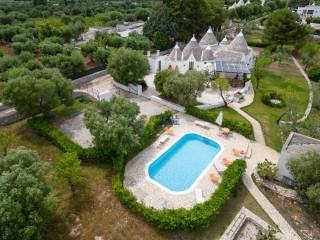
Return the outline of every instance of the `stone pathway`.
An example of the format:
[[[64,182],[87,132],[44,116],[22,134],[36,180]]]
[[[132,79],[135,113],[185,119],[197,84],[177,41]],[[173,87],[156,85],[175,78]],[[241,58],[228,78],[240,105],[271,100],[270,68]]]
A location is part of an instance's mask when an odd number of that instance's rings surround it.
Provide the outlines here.
[[[264,195],[258,188],[251,178],[251,173],[247,171],[247,172],[243,177],[243,181],[248,190],[254,197],[267,214],[270,216],[273,221],[278,227],[283,234],[284,235],[283,239],[294,240],[300,240],[301,238],[283,217],[279,212]]]
[[[260,143],[265,145],[265,141],[264,136],[260,123],[255,119],[245,112],[243,111],[239,108],[232,104],[230,104],[229,107],[230,107],[236,111],[250,122],[253,128],[255,140]]]
[[[313,98],[313,93],[312,84],[308,76],[300,64],[296,59],[294,56],[291,56],[293,61],[299,70],[301,74],[302,74],[307,82],[309,90],[309,97],[308,104],[303,117],[298,120],[298,122],[302,122],[308,117],[310,113],[312,108]]]

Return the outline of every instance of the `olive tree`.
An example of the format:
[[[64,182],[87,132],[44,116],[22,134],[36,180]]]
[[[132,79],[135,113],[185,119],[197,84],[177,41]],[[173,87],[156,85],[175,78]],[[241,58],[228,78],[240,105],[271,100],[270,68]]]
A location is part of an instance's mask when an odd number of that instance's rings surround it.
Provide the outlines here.
[[[200,96],[204,89],[207,76],[204,73],[192,70],[183,75],[176,72],[176,74],[170,74],[166,81],[163,85],[163,89],[166,96],[173,98],[177,100],[179,104],[186,106],[192,105],[196,102],[196,98]]]
[[[41,240],[41,229],[53,211],[54,201],[51,195],[51,191],[45,177],[48,171],[48,165],[41,161],[35,152],[20,146],[19,148],[9,151],[7,155],[0,162],[0,239],[11,240],[17,239],[32,240]]]
[[[4,91],[4,98],[6,102],[15,107],[18,113],[28,116],[34,116],[40,113],[47,117],[50,111],[54,108],[62,104],[68,105],[72,103],[72,94],[73,86],[71,82],[63,77],[57,69],[44,69],[42,70],[36,70],[27,74],[22,76],[20,75],[15,78],[10,80],[6,85]]]
[[[320,212],[320,156],[319,152],[309,152],[296,157],[289,160],[287,166],[289,170],[292,175],[297,188],[298,192],[301,196],[305,197],[309,200],[310,206],[315,212]]]
[[[94,107],[89,108],[85,113],[85,122],[86,126],[90,131],[94,138],[93,140],[95,145],[101,153],[114,159],[121,159],[133,149],[139,145],[139,139],[143,130],[143,124],[144,118],[138,116],[140,112],[138,105],[136,103],[132,102],[125,98],[121,97],[114,97],[109,101],[100,101],[96,103]]]
[[[143,54],[143,53],[135,50],[124,48],[120,48],[118,49],[114,49],[108,59],[108,70],[110,74],[114,79],[114,80],[118,82],[126,85],[130,83],[134,84],[138,84],[142,81],[144,76],[148,73],[149,69],[149,64],[147,58]]]
[[[218,76],[212,81],[211,85],[213,89],[217,89],[218,90],[221,97],[226,107],[228,104],[223,94],[223,91],[226,91],[230,89],[231,88],[230,84],[227,79],[222,78],[219,76]]]

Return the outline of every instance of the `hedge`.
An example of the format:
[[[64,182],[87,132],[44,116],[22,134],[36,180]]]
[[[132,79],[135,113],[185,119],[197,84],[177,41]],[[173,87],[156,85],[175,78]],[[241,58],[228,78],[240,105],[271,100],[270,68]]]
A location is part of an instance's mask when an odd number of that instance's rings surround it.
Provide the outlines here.
[[[106,158],[97,152],[95,147],[87,148],[83,148],[79,145],[71,140],[71,139],[58,129],[49,122],[40,117],[38,118],[28,119],[28,125],[39,135],[45,138],[51,142],[63,152],[76,152],[81,160],[87,162],[98,162],[102,161]]]
[[[146,221],[161,229],[168,230],[196,230],[206,228],[214,218],[214,217],[218,215],[221,209],[230,196],[230,195],[234,190],[239,182],[246,168],[246,162],[243,160],[235,160],[227,169],[224,173],[221,182],[216,190],[212,195],[210,199],[201,204],[197,204],[191,209],[168,209],[160,210],[147,207],[137,201],[137,200],[131,192],[123,186],[123,170],[118,170],[117,174],[113,177],[112,186],[121,202],[135,213],[145,218]]]
[[[226,127],[229,128],[234,131],[237,132],[250,139],[253,139],[253,129],[250,123],[243,123],[236,120],[230,119],[229,119],[225,117],[223,119],[222,127]],[[186,113],[208,122],[213,123],[215,124],[214,120],[218,117],[218,113],[208,110],[202,110],[193,106],[191,107],[187,107],[186,109]]]

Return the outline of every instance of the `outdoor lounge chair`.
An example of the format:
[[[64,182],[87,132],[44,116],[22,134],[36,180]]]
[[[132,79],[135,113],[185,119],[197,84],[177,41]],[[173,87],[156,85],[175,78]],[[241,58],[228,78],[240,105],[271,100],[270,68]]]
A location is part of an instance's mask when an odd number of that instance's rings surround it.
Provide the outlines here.
[[[164,135],[159,139],[158,143],[158,147],[161,147],[162,146],[170,139],[168,135]]]
[[[233,148],[232,151],[233,155],[237,157],[244,157],[246,153],[245,151],[235,148]]]
[[[195,125],[196,125],[205,129],[209,129],[209,124],[207,122],[201,121],[196,120],[195,122],[194,120]]]
[[[228,166],[233,162],[227,159],[228,158],[224,158],[223,157],[222,162],[225,166]]]
[[[212,173],[209,175],[211,181],[215,183],[218,183],[220,179],[220,176],[216,174]]]
[[[204,201],[204,199],[203,194],[201,189],[197,188],[196,190],[195,188],[196,202],[197,203],[203,203]]]
[[[172,127],[166,127],[168,128],[164,128],[166,129],[164,130],[167,135],[175,136],[174,135],[174,133]]]
[[[179,125],[179,119],[178,115],[174,115],[172,118],[172,124],[177,125]]]

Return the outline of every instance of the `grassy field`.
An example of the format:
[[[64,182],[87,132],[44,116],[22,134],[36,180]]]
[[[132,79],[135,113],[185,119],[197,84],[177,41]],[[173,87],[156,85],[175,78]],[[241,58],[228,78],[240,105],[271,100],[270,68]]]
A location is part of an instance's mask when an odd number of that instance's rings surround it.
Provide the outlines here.
[[[280,128],[276,120],[286,111],[286,108],[276,108],[268,106],[262,103],[261,98],[263,90],[272,90],[282,95],[286,102],[291,101],[294,105],[299,113],[303,114],[306,108],[308,101],[308,90],[307,83],[294,64],[291,59],[280,64],[274,63],[267,67],[267,71],[264,77],[260,81],[260,86],[259,90],[255,90],[255,98],[253,104],[242,109],[259,121],[262,126],[267,145],[279,151],[280,151],[283,144]],[[255,87],[255,82],[253,82],[253,83]]]
[[[243,205],[267,221],[271,223],[270,219],[242,184],[238,188],[237,192],[228,200],[218,217],[213,221],[209,228],[196,232],[167,232],[161,231],[148,224],[141,218],[137,216],[120,204],[112,189],[111,183],[112,175],[112,171],[110,166],[93,165],[82,164],[82,177],[81,182],[77,188],[74,196],[72,196],[69,187],[63,183],[51,180],[52,171],[57,159],[62,155],[61,151],[43,138],[34,134],[30,128],[26,125],[26,121],[22,121],[6,127],[1,127],[0,131],[5,130],[10,132],[16,136],[14,141],[10,147],[14,147],[22,145],[37,151],[42,159],[50,164],[51,168],[51,172],[48,177],[52,186],[53,192],[57,202],[55,212],[44,230],[44,239],[51,240],[65,240],[72,239],[69,235],[71,228],[80,223],[82,224],[82,233],[80,239],[89,240],[99,235],[104,236],[104,239],[194,239],[203,239],[205,240],[218,239]],[[78,218],[78,222],[74,219]]]
[[[250,43],[251,42],[255,42],[260,43],[262,42],[263,34],[263,30],[252,30],[250,33],[246,34],[245,35],[246,40]]]

